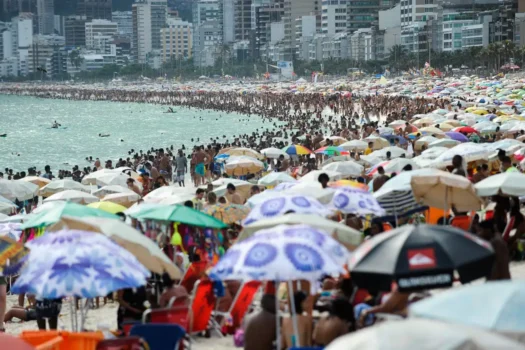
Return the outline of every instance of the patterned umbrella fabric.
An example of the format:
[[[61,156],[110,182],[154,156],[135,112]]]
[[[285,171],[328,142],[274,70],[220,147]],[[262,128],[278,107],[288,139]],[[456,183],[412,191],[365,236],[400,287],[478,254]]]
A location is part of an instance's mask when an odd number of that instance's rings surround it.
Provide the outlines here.
[[[331,207],[332,208],[346,214],[367,215],[372,215],[381,216],[385,214],[385,211],[371,193],[359,189],[351,188],[339,188],[332,198]]]
[[[300,145],[291,145],[284,147],[282,150],[288,154],[291,155],[305,155],[313,153],[312,151],[305,147]]]
[[[205,209],[204,212],[209,215],[212,216],[228,225],[233,224],[238,224],[247,217],[251,209],[242,205],[232,204],[227,205],[214,205]]]
[[[29,251],[24,245],[18,242],[11,237],[5,236],[0,236],[0,273],[7,274],[4,270],[6,267],[13,266],[22,261]]]
[[[243,223],[244,226],[262,219],[266,219],[282,215],[286,213],[310,214],[322,216],[327,216],[331,214],[331,211],[326,208],[317,200],[311,197],[300,195],[277,195],[274,197],[266,200],[252,208],[252,210]]]
[[[146,279],[151,273],[130,253],[105,236],[87,231],[65,230],[51,234],[45,235],[26,244],[30,249],[26,265],[12,288],[13,294],[30,293],[40,297],[52,299],[69,296],[74,296],[84,298],[92,298],[106,295],[114,291],[127,288],[135,288],[146,284]]]
[[[191,208],[180,205],[169,206],[167,205],[163,206],[155,207],[141,211],[138,213],[131,215],[135,218],[140,219],[161,221],[176,222],[194,226],[220,229],[227,228],[227,225],[211,216]]]
[[[340,274],[344,272],[342,265],[344,256],[349,256],[348,251],[331,237],[317,230],[304,225],[291,226],[281,225],[270,229],[259,231],[254,236],[232,246],[211,271],[210,275],[211,279],[226,280],[232,279],[248,281],[253,280],[265,281],[316,280],[325,274]]]
[[[459,142],[469,142],[469,140],[467,136],[460,132],[456,132],[452,131],[450,132],[446,132],[445,135],[449,137],[449,138]]]

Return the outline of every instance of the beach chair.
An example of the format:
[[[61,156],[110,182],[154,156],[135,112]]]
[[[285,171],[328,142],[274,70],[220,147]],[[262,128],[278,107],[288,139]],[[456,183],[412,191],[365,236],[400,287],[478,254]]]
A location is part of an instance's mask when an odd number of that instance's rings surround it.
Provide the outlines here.
[[[133,337],[138,337],[144,340],[147,344],[150,350],[175,350],[179,348],[179,343],[183,339],[186,332],[184,330],[181,326],[173,324],[140,324],[134,326],[131,330],[130,335]]]
[[[61,348],[61,344],[64,340],[61,336],[57,336],[47,341],[36,346],[35,345],[35,350],[60,350]]]
[[[97,345],[96,350],[141,350],[142,348],[141,338],[136,336],[128,337],[112,339],[108,339],[100,341]]]
[[[261,285],[261,283],[257,281],[252,281],[242,285],[240,289],[237,293],[228,312],[215,312],[215,316],[221,316],[227,318],[231,318],[232,321],[230,333],[232,334],[242,325],[242,320],[244,316],[248,310],[252,302],[254,297]],[[216,327],[220,325],[215,324]]]
[[[207,262],[203,261],[198,261],[200,262],[195,262],[191,264],[186,271],[182,279],[179,284],[187,289],[185,290],[189,292],[194,289],[195,284],[204,274],[206,270],[207,266]]]
[[[459,228],[467,232],[470,228],[471,218],[467,215],[461,215],[459,216],[454,216],[450,221],[450,225],[454,227]]]
[[[294,347],[290,348],[290,350],[322,350],[325,348],[321,347]]]

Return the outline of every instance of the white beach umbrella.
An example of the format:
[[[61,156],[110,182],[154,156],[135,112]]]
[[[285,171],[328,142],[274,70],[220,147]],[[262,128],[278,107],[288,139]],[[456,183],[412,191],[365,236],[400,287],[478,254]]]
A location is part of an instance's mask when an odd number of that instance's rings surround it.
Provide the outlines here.
[[[162,200],[169,197],[176,195],[193,194],[195,193],[195,189],[184,187],[167,186],[163,186],[151,192],[144,197],[144,202],[149,203],[158,203]]]
[[[131,194],[135,193],[134,191],[126,187],[118,185],[109,185],[100,188],[92,192],[93,195],[98,197],[101,198],[105,196],[110,194],[123,193],[131,193]]]
[[[272,172],[258,180],[258,184],[264,186],[275,186],[281,183],[286,182],[296,182],[297,180],[286,173],[282,172]]]
[[[396,120],[388,124],[391,127],[401,126],[406,124],[408,122],[405,120]]]
[[[474,185],[478,196],[486,197],[503,194],[503,195],[516,196],[525,196],[525,175],[518,172],[506,172],[491,176],[481,181]]]
[[[51,182],[52,181],[46,178],[35,176],[27,176],[19,180],[22,180],[20,181],[30,182],[39,186],[39,188],[41,188],[45,186]]]
[[[322,167],[322,170],[326,170],[335,172],[340,173],[344,177],[355,177],[359,176],[363,173],[364,167],[361,165],[353,161],[340,161],[342,162],[337,162],[326,165]]]
[[[390,152],[390,159],[398,158],[399,157],[404,156],[402,155],[407,156],[407,151],[399,147],[395,146],[390,146],[373,152],[368,156],[370,156],[382,159],[386,159],[387,157],[387,152]]]
[[[311,197],[316,199],[323,204],[328,204],[332,198],[336,189],[330,188],[323,189],[321,184],[317,180],[311,181],[304,180],[293,184],[294,186],[288,188],[280,193],[294,195],[303,195]]]
[[[288,154],[280,149],[272,147],[271,147],[269,148],[268,148],[261,150],[261,154],[262,154],[268,158],[270,158],[274,159],[278,158],[282,155],[283,155],[285,159],[289,159],[290,157]]]
[[[112,169],[104,169],[106,168],[99,170],[94,172],[87,175],[82,179],[81,183],[85,185],[96,185],[97,179],[102,176],[109,174],[113,174],[116,172]]]
[[[30,199],[34,198],[38,194],[39,186],[30,182],[28,182],[17,180],[10,180],[0,179],[0,195],[11,201],[17,200],[21,201]]]
[[[415,150],[421,150],[424,145],[427,146],[433,142],[439,140],[438,138],[431,136],[424,136],[415,141]]]
[[[112,173],[111,173],[99,176],[96,180],[96,184],[97,186],[101,186],[118,185],[123,187],[127,187],[127,180],[131,177],[123,173],[118,173],[114,172]]]
[[[52,180],[49,184],[45,186],[40,189],[39,194],[44,197],[48,197],[49,196],[63,191],[70,190],[75,190],[85,192],[89,192],[89,189],[80,183],[69,179],[64,179],[62,180]]]
[[[364,150],[368,147],[368,143],[366,141],[358,140],[351,140],[340,145],[339,147],[340,147],[347,151],[356,150]]]
[[[100,199],[88,193],[80,191],[74,190],[67,190],[55,194],[45,199],[44,203],[55,201],[64,201],[71,202],[79,204],[87,204],[100,201],[98,200]]]
[[[428,148],[432,148],[436,147],[441,148],[443,147],[452,148],[462,143],[456,140],[444,138],[444,139],[437,140],[432,142],[429,145],[428,143]]]
[[[328,176],[331,182],[332,181],[340,179],[344,177],[341,173],[335,171],[325,170],[313,170],[315,171],[311,171],[304,176],[298,181],[303,182],[305,181],[310,182],[317,182],[320,175],[324,173],[324,174],[329,175]]]
[[[338,338],[331,343],[324,349],[329,350],[402,350],[409,349],[432,350],[525,350],[523,345],[505,337],[482,329],[455,324],[416,318],[411,318],[406,320],[385,322]]]
[[[135,203],[140,199],[140,195],[137,194],[133,192],[129,193],[118,193],[108,194],[101,199],[101,201],[113,202],[114,203],[129,207]]]
[[[364,141],[369,142],[373,142],[374,149],[382,149],[382,148],[390,146],[390,145],[389,141],[384,138],[376,136],[371,135],[364,139]]]
[[[463,161],[466,163],[478,160],[487,158],[490,152],[483,144],[480,144],[468,142],[469,143],[462,143],[454,147],[443,153],[434,160],[433,167],[444,167],[452,165],[452,160],[455,155],[459,155],[463,157]]]
[[[251,174],[256,174],[264,169],[264,164],[260,161],[254,158],[246,156],[242,156],[240,157],[230,157],[226,162],[224,167],[227,174],[237,176]]]

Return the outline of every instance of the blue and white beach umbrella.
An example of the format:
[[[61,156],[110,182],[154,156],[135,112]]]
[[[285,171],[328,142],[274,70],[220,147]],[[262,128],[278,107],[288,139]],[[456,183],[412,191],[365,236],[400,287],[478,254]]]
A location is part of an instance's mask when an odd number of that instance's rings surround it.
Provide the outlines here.
[[[104,296],[113,291],[128,288],[134,288],[145,285],[150,273],[132,254],[103,235],[85,231],[73,230],[64,230],[54,233],[47,234],[26,244],[30,251],[27,261],[27,265],[23,268],[20,276],[12,287],[12,291],[17,294],[26,293],[34,294],[40,297],[52,299],[69,296],[89,298]]]
[[[258,280],[263,281],[316,280],[325,274],[339,274],[344,273],[343,265],[347,262],[349,255],[347,249],[328,235],[318,230],[305,225],[280,225],[273,228],[259,231],[255,235],[232,246],[211,271],[210,278],[220,280]]]
[[[254,206],[252,210],[245,220],[243,224],[247,225],[262,219],[266,219],[282,215],[291,212],[299,214],[310,214],[323,216],[327,216],[331,214],[331,211],[324,206],[317,200],[311,197],[300,195],[288,195],[276,193],[274,197],[268,199]]]
[[[339,211],[345,214],[370,215],[381,216],[385,214],[385,210],[380,205],[374,196],[370,193],[356,188],[342,187],[335,193],[330,204],[331,208]]]

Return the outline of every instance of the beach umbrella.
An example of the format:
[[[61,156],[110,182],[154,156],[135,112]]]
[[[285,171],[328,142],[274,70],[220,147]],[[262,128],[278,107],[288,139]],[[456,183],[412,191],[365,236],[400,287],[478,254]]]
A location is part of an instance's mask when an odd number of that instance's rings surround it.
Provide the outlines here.
[[[405,225],[393,230],[385,232],[366,241],[355,250],[348,267],[351,272],[353,281],[360,287],[376,290],[391,290],[392,282],[396,282],[400,291],[408,291],[447,287],[451,287],[454,280],[454,271],[458,272],[461,283],[467,283],[482,277],[486,277],[491,271],[494,257],[494,253],[490,243],[467,232],[451,226],[427,225]]]
[[[389,135],[393,133],[394,131],[394,129],[390,127],[380,127],[376,129],[379,133],[379,134],[383,135]]]
[[[416,175],[411,177],[411,186],[416,200],[421,202],[430,207],[449,209],[453,207],[460,212],[475,210],[480,210],[482,202],[477,195],[473,185],[467,178],[442,171],[439,172],[431,175]]]
[[[149,203],[158,203],[162,200],[174,196],[184,196],[189,194],[194,195],[196,189],[191,189],[184,187],[167,186],[163,186],[154,190],[143,197],[144,202]]]
[[[285,147],[281,150],[283,151],[290,155],[305,155],[313,153],[312,151],[305,147],[300,145],[289,145]]]
[[[362,233],[341,223],[321,217],[304,214],[288,214],[268,219],[260,220],[244,227],[238,238],[239,241],[252,237],[257,231],[264,229],[268,229],[280,225],[297,225],[301,224],[309,226],[325,232],[342,244],[348,249],[351,250],[355,249],[362,242],[363,238]]]
[[[330,171],[338,173],[342,175],[342,177],[357,177],[363,174],[364,167],[354,161],[340,161],[342,162],[337,162],[326,165],[322,167],[322,170]]]
[[[409,309],[409,316],[430,319],[460,325],[465,325],[482,328],[504,335],[521,343],[525,343],[525,317],[521,311],[525,306],[525,285],[524,281],[493,281],[477,285],[471,285],[453,289],[413,304]],[[492,298],[487,298],[488,294],[496,296]]]
[[[432,136],[424,136],[422,137],[421,137],[415,141],[415,150],[421,150],[423,146],[423,145],[428,146],[432,142],[440,140],[440,139],[437,138]]]
[[[191,194],[181,194],[177,195],[173,195],[168,197],[163,198],[157,202],[156,203],[163,205],[168,205],[183,204],[188,201],[192,201],[195,197],[195,195]]]
[[[469,139],[463,134],[464,133],[451,131],[452,132],[446,132],[445,135],[451,139],[460,142],[469,142]]]
[[[297,195],[276,193],[275,195],[253,206],[251,212],[245,220],[242,226],[261,220],[279,216],[289,212],[301,214],[307,214],[321,216],[329,216],[332,212],[323,206],[319,201],[314,198],[302,195]]]
[[[95,183],[96,185],[101,187],[105,186],[114,185],[118,185],[123,187],[127,187],[127,180],[130,179],[130,176],[123,173],[113,172],[114,173],[105,174],[98,176]]]
[[[279,184],[284,182],[293,183],[297,181],[297,180],[286,173],[284,172],[272,172],[258,180],[258,184],[264,186],[275,186]]]
[[[87,204],[100,201],[98,200],[100,199],[88,193],[80,191],[74,190],[68,190],[59,192],[48,197],[42,201],[45,203],[55,201],[62,201],[71,202],[79,204]]]
[[[51,209],[39,212],[26,221],[21,227],[22,230],[35,227],[45,227],[53,224],[59,221],[64,216],[69,216],[82,218],[100,217],[121,220],[118,216],[100,210],[69,202],[58,202]]]
[[[444,132],[449,131],[455,128],[456,127],[447,123],[440,123],[435,126],[437,127],[441,130],[446,131]]]
[[[320,154],[330,155],[331,156],[336,155],[340,155],[344,152],[346,152],[344,149],[336,146],[325,146],[315,150],[315,153]]]
[[[117,173],[118,174],[119,173],[112,169],[108,169],[104,168],[104,169],[99,170],[89,174],[83,177],[81,183],[85,185],[96,185],[98,177],[105,176],[109,174],[113,174]]]
[[[324,174],[328,175],[330,181],[336,180],[344,177],[341,173],[334,171],[326,170],[322,169],[324,170],[314,170],[309,172],[304,176],[299,179],[300,182],[308,181],[309,182],[316,182],[321,174]]]
[[[323,189],[322,185],[317,181],[300,181],[293,183],[282,183],[276,186],[273,192],[280,192],[281,194],[298,195],[304,195],[316,199],[323,204],[327,204],[331,199],[333,195],[332,189]]]
[[[238,176],[250,174],[256,174],[264,169],[264,164],[260,161],[251,157],[243,156],[241,157],[231,157],[226,161],[225,168],[225,172],[229,175]]]
[[[22,180],[20,181],[30,182],[36,185],[40,188],[44,187],[45,186],[51,182],[52,181],[46,178],[35,176],[27,176],[19,180]]]
[[[405,125],[407,122],[406,120],[396,120],[388,124],[390,127],[394,127],[401,126]]]
[[[239,280],[246,281],[257,280],[262,281],[317,280],[323,275],[337,275],[344,272],[342,267],[344,263],[342,258],[349,255],[348,251],[340,244],[325,233],[305,225],[297,225],[291,226],[281,225],[268,229],[259,231],[252,237],[239,242],[232,246],[212,269],[209,275],[211,279],[224,280]]]
[[[468,142],[469,143],[462,143],[454,147],[443,153],[434,160],[433,167],[444,167],[452,165],[452,160],[455,155],[459,155],[462,156],[464,162],[466,163],[487,158],[490,152],[483,144],[480,144]]]
[[[335,136],[331,136],[327,137],[325,141],[327,140],[331,140],[333,143],[333,144],[337,146],[342,144],[346,142],[348,140],[342,137],[338,136],[333,135]]]
[[[441,139],[432,142],[428,144],[428,147],[429,149],[434,148],[440,148],[438,149],[445,148],[452,148],[460,144],[460,142],[452,139]]]
[[[211,216],[194,209],[182,205],[166,206],[156,207],[144,210],[131,216],[138,219],[173,222],[179,222],[188,225],[209,228],[222,229],[227,227],[227,225]]]
[[[373,142],[373,148],[377,150],[381,149],[385,147],[389,147],[390,145],[389,141],[381,137],[380,137],[372,135],[364,139],[363,140],[367,142]]]
[[[226,205],[219,204],[213,205],[202,211],[229,225],[234,224],[240,224],[248,215],[250,211],[250,208],[244,205],[230,204]]]
[[[110,202],[119,204],[127,208],[129,208],[130,207],[140,199],[139,195],[135,193],[116,193],[112,194],[109,194],[105,196],[101,199],[101,201],[106,202]]]
[[[330,157],[322,162],[321,164],[321,168],[325,166],[326,165],[337,162],[355,160],[348,155],[341,155],[339,156],[334,156]]]
[[[261,160],[265,157],[260,153],[254,150],[249,148],[245,148],[241,147],[242,148],[231,148],[224,152],[224,154],[227,154],[231,156],[244,156],[253,158]]]
[[[69,179],[65,179],[63,180],[56,180],[52,181],[44,187],[40,188],[39,195],[46,197],[50,196],[54,194],[69,190],[73,190],[78,191],[90,193],[90,190],[80,183]]]
[[[92,192],[93,195],[97,197],[102,198],[107,195],[112,194],[123,193],[130,194],[134,194],[136,193],[132,190],[126,187],[118,185],[108,185],[110,186],[105,186],[98,189]]]
[[[488,197],[496,195],[521,196],[525,196],[525,175],[518,172],[505,172],[488,177],[474,185],[477,195],[481,197]]]
[[[351,140],[340,145],[338,146],[347,151],[356,150],[364,150],[368,147],[368,143],[364,141],[360,140]]]
[[[455,132],[463,133],[465,134],[478,133],[478,131],[477,130],[473,128],[468,126],[463,126],[465,127],[459,127],[453,130]]]
[[[0,179],[0,196],[4,197],[9,200],[13,201],[17,200],[22,201],[32,199],[37,195],[39,189],[38,185],[28,182],[17,180],[10,180]]]
[[[99,209],[112,214],[122,213],[128,209],[124,206],[111,202],[96,202],[89,204],[86,206],[93,208]]]
[[[368,191],[369,190],[369,186],[364,183],[356,182],[358,181],[348,180],[337,180],[339,181],[331,182],[329,183],[329,187],[332,188],[352,188],[359,189],[364,191]]]
[[[329,207],[345,214],[355,214],[360,216],[371,215],[381,216],[385,214],[384,210],[370,192],[367,192],[357,188],[342,187],[337,189],[333,197]]]
[[[504,350],[508,349],[525,350],[522,345],[502,336],[476,328],[420,319],[408,319],[395,322],[387,322],[337,338],[324,349],[329,350],[400,350],[409,349],[432,350]]]
[[[378,164],[373,167],[367,172],[367,176],[374,176],[377,172],[377,170],[381,165],[386,173],[390,173],[394,172],[398,173],[402,171],[406,166],[410,165],[413,171],[420,168],[413,160],[404,158],[397,158],[392,160],[383,162]]]
[[[111,292],[122,289],[139,287],[146,284],[146,278],[150,276],[149,272],[132,254],[103,235],[87,231],[71,230],[63,230],[39,237],[25,244],[30,250],[27,260],[27,264],[22,270],[20,275],[12,287],[12,292],[17,294],[28,293],[44,298],[53,299],[67,297],[91,298],[105,296]]]
[[[251,194],[250,193],[251,188],[256,185],[247,181],[235,179],[226,178],[216,183],[221,183],[223,184],[216,188],[212,191],[218,196],[216,197],[224,196],[228,197],[229,195],[227,189],[228,184],[233,184],[235,187],[237,192],[244,198],[250,198]]]
[[[398,158],[404,155],[405,156],[407,155],[407,151],[399,147],[395,146],[389,146],[391,147],[386,147],[380,150],[375,151],[370,154],[370,156],[375,157],[382,159],[386,159],[387,157],[387,152],[390,152],[390,155],[391,159]]]
[[[5,198],[1,196],[0,197],[0,213],[10,214],[10,213],[14,212],[17,208],[16,204]]]
[[[172,279],[181,279],[181,272],[166,255],[162,252],[157,243],[122,221],[104,218],[80,218],[64,216],[55,224],[47,228],[47,232],[54,232],[66,229],[71,230],[79,230],[93,232],[103,234],[135,256],[140,263],[146,267],[149,271],[159,274],[168,273]]]
[[[268,158],[276,159],[280,157],[282,155],[286,158],[284,159],[288,159],[290,158],[288,154],[282,150],[277,148],[271,147],[269,148],[268,148],[261,150],[261,154],[262,154]]]
[[[444,135],[445,133],[444,131],[434,126],[428,126],[430,127],[426,127],[419,129],[419,132],[434,135]]]

